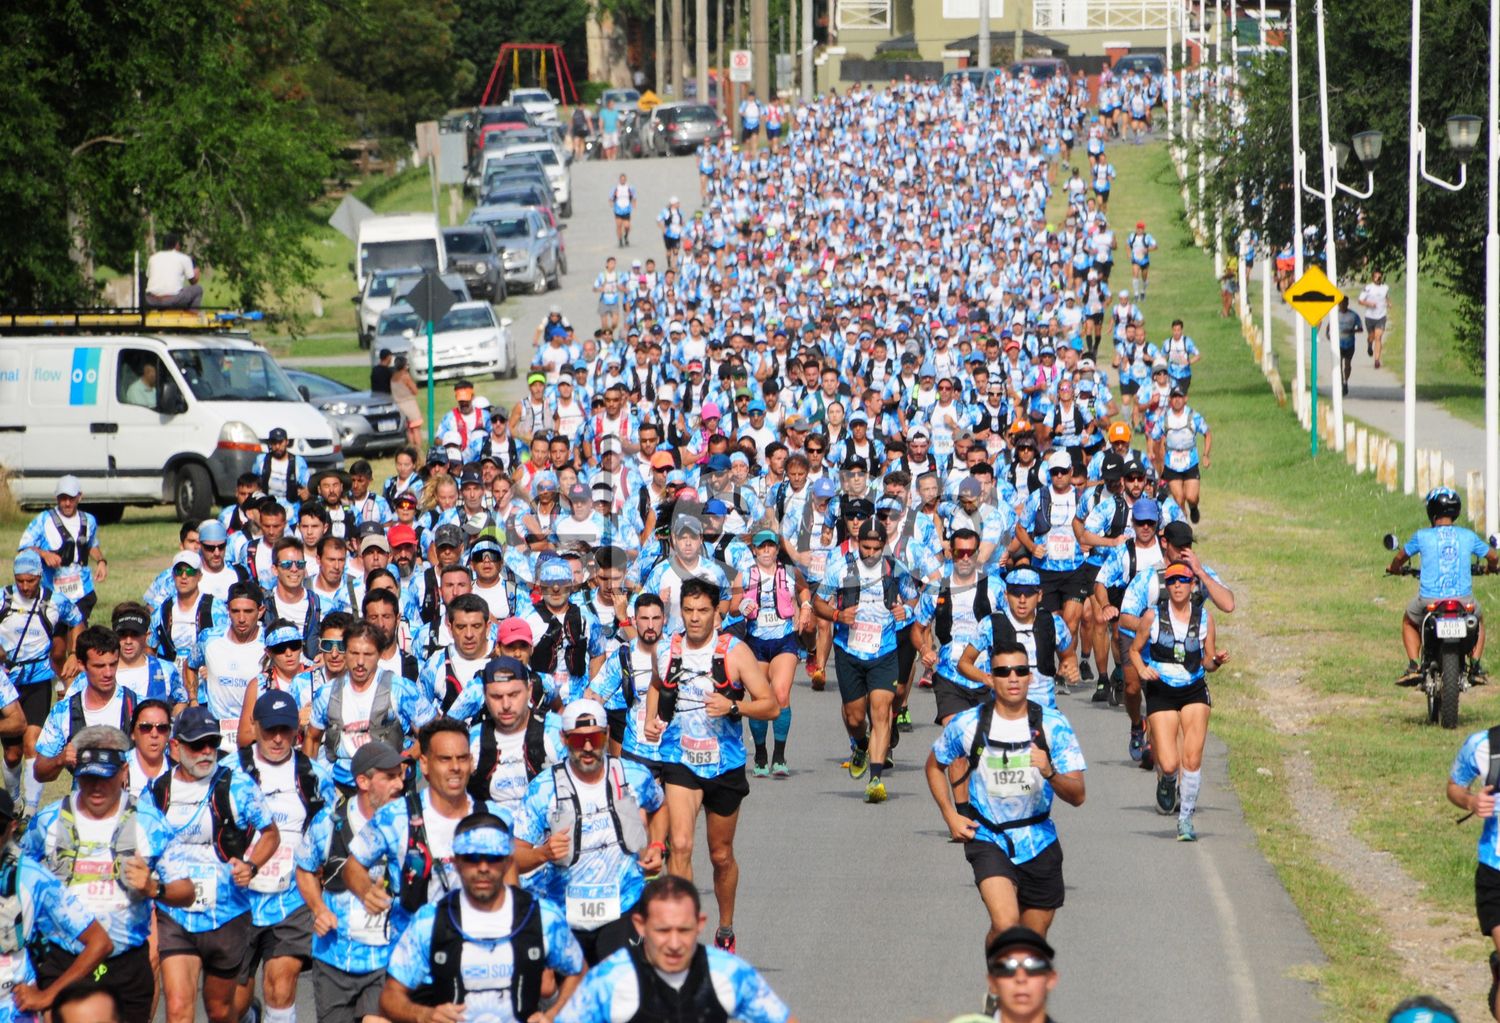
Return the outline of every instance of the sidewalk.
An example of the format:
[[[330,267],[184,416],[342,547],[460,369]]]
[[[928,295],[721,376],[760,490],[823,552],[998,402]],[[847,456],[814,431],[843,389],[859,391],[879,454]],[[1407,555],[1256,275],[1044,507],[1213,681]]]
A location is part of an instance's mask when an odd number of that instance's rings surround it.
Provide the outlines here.
[[[1349,393],[1343,400],[1344,417],[1393,438],[1400,445],[1404,440],[1403,366],[1383,361],[1381,369],[1375,369],[1361,337],[1352,368]],[[1482,427],[1456,417],[1436,403],[1419,397],[1416,406],[1416,449],[1439,449],[1454,465],[1457,488],[1462,494],[1468,470],[1483,471],[1485,459],[1485,440]],[[1295,377],[1295,325],[1301,318],[1277,295],[1272,299],[1273,347],[1281,372],[1290,389]],[[1330,381],[1337,378],[1338,360],[1326,338],[1320,334],[1318,403],[1331,405]],[[1261,294],[1258,269],[1252,272],[1246,300],[1256,324],[1260,324]],[[1339,287],[1352,297],[1358,295],[1359,285],[1345,280]],[[1405,322],[1389,322],[1386,334],[1403,331]],[[1304,328],[1304,336],[1310,341],[1310,331]]]

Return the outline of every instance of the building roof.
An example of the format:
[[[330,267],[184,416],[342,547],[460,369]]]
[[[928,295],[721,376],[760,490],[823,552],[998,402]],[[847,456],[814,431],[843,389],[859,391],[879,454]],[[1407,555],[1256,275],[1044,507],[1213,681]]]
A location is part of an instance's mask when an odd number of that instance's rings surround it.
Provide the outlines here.
[[[1069,52],[1069,45],[1054,38],[1030,31],[1022,31],[1022,47],[1035,50],[1049,50],[1052,56],[1065,57]],[[946,48],[952,50],[966,50],[973,54],[978,52],[978,38],[977,34],[950,42]],[[992,50],[997,43],[1003,46],[1013,39],[1013,31],[1001,30],[992,32]]]

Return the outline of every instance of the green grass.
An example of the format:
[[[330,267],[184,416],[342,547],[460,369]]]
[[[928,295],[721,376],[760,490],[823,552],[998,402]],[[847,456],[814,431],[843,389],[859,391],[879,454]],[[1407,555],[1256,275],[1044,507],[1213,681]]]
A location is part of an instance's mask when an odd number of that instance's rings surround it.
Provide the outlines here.
[[[1204,473],[1204,520],[1199,532],[1201,557],[1221,570],[1241,601],[1237,614],[1221,618],[1221,639],[1245,679],[1290,664],[1301,690],[1312,695],[1310,724],[1290,741],[1270,725],[1277,706],[1231,675],[1216,682],[1215,731],[1230,744],[1233,779],[1266,852],[1331,961],[1321,978],[1337,1019],[1368,1019],[1390,1007],[1393,991],[1392,957],[1356,889],[1321,866],[1296,826],[1278,770],[1270,781],[1254,772],[1256,765],[1276,766],[1288,753],[1310,750],[1319,780],[1356,812],[1355,831],[1373,847],[1390,852],[1423,887],[1431,908],[1471,913],[1475,827],[1455,828],[1443,792],[1447,769],[1465,733],[1489,724],[1497,709],[1493,690],[1466,693],[1460,729],[1452,733],[1422,724],[1422,699],[1390,684],[1400,666],[1399,615],[1415,584],[1382,576],[1388,556],[1378,543],[1386,530],[1407,534],[1425,523],[1420,504],[1355,475],[1340,454],[1308,455],[1308,440],[1289,408],[1278,408],[1234,321],[1219,319],[1217,291],[1208,256],[1193,249],[1179,218],[1178,194],[1163,149],[1126,147],[1113,155],[1120,174],[1110,213],[1118,224],[1144,218],[1162,240],[1147,304],[1148,334],[1163,337],[1171,317],[1181,316],[1205,353],[1191,398],[1214,432],[1213,466]],[[1481,600],[1491,604],[1500,590],[1486,579],[1477,586]],[[1475,961],[1485,952],[1476,941]]]

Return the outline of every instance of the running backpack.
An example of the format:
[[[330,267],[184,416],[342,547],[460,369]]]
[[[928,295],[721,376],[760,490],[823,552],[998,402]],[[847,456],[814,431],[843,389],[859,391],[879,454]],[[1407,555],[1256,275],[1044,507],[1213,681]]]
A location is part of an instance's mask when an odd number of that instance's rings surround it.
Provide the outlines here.
[[[211,776],[209,806],[213,849],[219,859],[226,863],[234,859],[242,859],[248,849],[252,829],[240,827],[236,822],[231,792],[232,786],[232,771],[221,763]],[[171,786],[175,770],[166,770],[150,784],[149,791],[157,808],[165,815],[171,802]]]
[[[546,964],[546,950],[539,902],[520,888],[507,886],[506,898],[512,905],[512,920],[516,922],[510,936],[497,941],[508,941],[512,947],[513,971],[510,988],[512,1011],[517,1020],[529,1020],[540,1004],[541,977]],[[466,993],[462,971],[464,939],[460,893],[455,890],[437,903],[432,928],[428,968],[433,981],[412,992],[412,1000],[420,1005],[464,1004]]]

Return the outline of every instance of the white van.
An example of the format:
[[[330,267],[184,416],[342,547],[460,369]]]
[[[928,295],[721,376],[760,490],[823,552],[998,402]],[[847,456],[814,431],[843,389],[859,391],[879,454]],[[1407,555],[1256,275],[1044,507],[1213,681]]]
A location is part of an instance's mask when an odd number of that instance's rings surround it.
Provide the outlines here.
[[[286,428],[292,447],[313,469],[341,465],[342,454],[328,420],[300,394],[273,358],[246,335],[224,331],[154,332],[70,336],[44,333],[0,337],[0,461],[15,500],[24,507],[50,507],[58,477],[69,473],[82,479],[85,505],[103,520],[117,519],[126,505],[172,504],[180,521],[203,520],[216,502],[233,501],[237,476],[251,469],[273,427]]]
[[[446,252],[439,222],[435,214],[404,213],[369,217],[360,223],[355,259],[351,266],[357,285],[362,287],[367,275],[375,270],[414,266],[445,273],[447,267]]]

